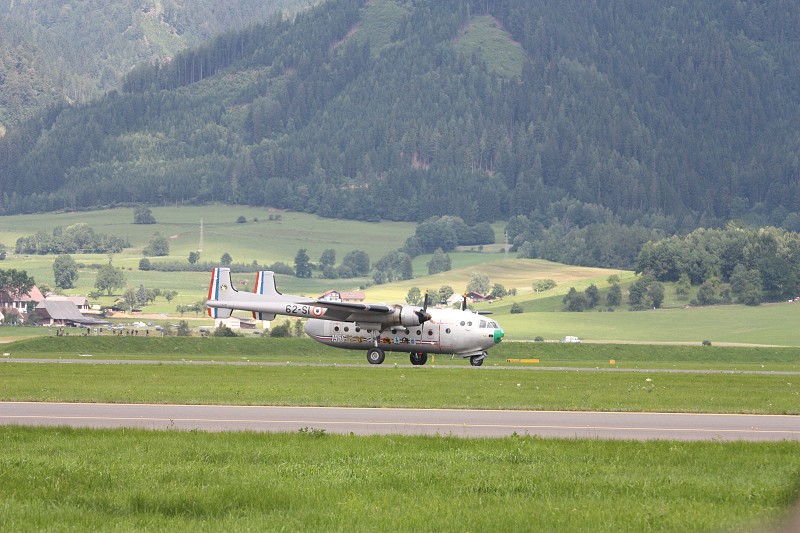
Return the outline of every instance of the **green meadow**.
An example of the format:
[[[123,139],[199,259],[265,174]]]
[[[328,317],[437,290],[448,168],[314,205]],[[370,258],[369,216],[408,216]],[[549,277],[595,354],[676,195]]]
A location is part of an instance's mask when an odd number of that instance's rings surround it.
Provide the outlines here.
[[[517,293],[492,304],[476,305],[479,310],[492,313],[504,329],[508,340],[530,340],[539,336],[552,341],[574,334],[588,341],[656,342],[661,343],[731,343],[788,346],[800,346],[800,305],[785,303],[748,307],[737,305],[687,309],[686,302],[675,300],[674,288],[667,283],[664,310],[631,312],[624,305],[609,312],[605,308],[581,313],[563,313],[563,297],[572,286],[581,291],[593,283],[599,287],[602,301],[608,289],[608,275],[618,274],[624,287],[634,279],[633,272],[571,266],[540,260],[522,260],[502,251],[503,245],[461,248],[450,253],[453,271],[427,276],[428,255],[414,259],[415,279],[374,286],[368,278],[329,280],[316,276],[308,279],[277,275],[278,289],[285,293],[315,297],[328,290],[364,290],[368,301],[403,302],[411,287],[435,290],[446,285],[462,293],[473,274],[481,274]],[[98,232],[128,238],[132,247],[113,257],[113,263],[123,269],[128,286],[178,290],[178,295],[171,303],[162,298],[143,309],[148,321],[160,319],[164,323],[173,323],[182,318],[192,319],[195,325],[212,323],[193,315],[179,316],[175,308],[202,300],[206,295],[210,273],[138,271],[142,250],[156,231],[170,238],[170,256],[151,260],[185,261],[200,244],[200,220],[204,221],[201,260],[216,261],[227,251],[235,262],[269,264],[279,261],[292,265],[298,249],[306,248],[312,261],[316,261],[325,249],[335,248],[339,262],[351,250],[365,250],[373,262],[401,245],[415,232],[413,223],[377,223],[324,219],[312,215],[241,206],[208,205],[151,207],[157,225],[134,225],[132,207],[85,212],[0,217],[0,241],[12,251],[18,237],[84,222]],[[41,284],[54,286],[52,266],[55,256],[19,256],[12,253],[0,264],[0,268],[24,269]],[[109,260],[105,255],[77,254],[73,256],[81,266],[76,287],[65,292],[72,295],[85,295],[92,291],[98,266]],[[242,291],[251,288],[256,274],[234,274],[234,281]],[[536,294],[531,285],[540,279],[554,279],[557,288]],[[111,305],[116,297],[102,296],[96,303]],[[493,225],[498,242],[502,240],[502,224]],[[510,314],[511,304],[518,304],[524,313]],[[14,335],[0,327],[0,340]],[[111,319],[129,323],[136,318]],[[235,222],[240,215],[247,221],[242,224]]]
[[[466,439],[448,437],[363,437],[331,435],[312,428],[291,434],[224,433],[7,427],[0,427],[0,529],[6,531],[490,531],[552,531],[667,532],[749,530],[779,525],[800,492],[800,445],[796,443],[634,442],[524,438]]]
[[[369,366],[363,352],[336,350],[307,339],[146,338],[104,337],[38,337],[3,346],[11,356],[35,359],[45,357],[89,364],[42,363],[38,364],[6,362],[0,365],[0,400],[41,401],[335,406],[496,409],[800,414],[800,381],[796,375],[729,372],[742,370],[763,372],[800,371],[800,357],[795,349],[620,345],[564,345],[544,343],[507,343],[492,352],[482,368],[472,368],[463,360],[440,355],[423,367],[410,367],[407,354],[389,354],[383,366]],[[272,363],[267,365],[91,364],[92,359],[149,360],[164,363],[208,362],[231,363]],[[663,373],[662,369],[726,370],[730,373]],[[538,357],[545,369],[535,371],[536,365],[506,362],[511,360]],[[579,368],[618,370],[614,371],[574,371]]]
[[[498,439],[464,439],[446,435],[426,437],[332,435],[311,426],[298,432],[273,434],[43,428],[0,426],[0,530],[95,530],[135,531],[164,530],[420,531],[748,531],[781,526],[800,494],[800,443],[775,443],[572,440],[516,436]],[[63,359],[62,363],[0,363],[0,400],[147,403],[321,405],[561,410],[592,410],[800,414],[800,383],[795,375],[577,371],[569,368],[693,368],[795,370],[799,367],[796,348],[619,345],[501,342],[481,369],[441,356],[424,367],[411,367],[405,354],[390,354],[383,366],[368,366],[363,353],[328,348],[309,339],[158,337],[38,336],[2,345],[11,357]],[[114,359],[130,360],[151,359],[157,364],[75,364],[75,360]],[[563,370],[532,370],[536,365],[505,361],[534,356]],[[266,363],[259,365],[187,365],[188,361]]]

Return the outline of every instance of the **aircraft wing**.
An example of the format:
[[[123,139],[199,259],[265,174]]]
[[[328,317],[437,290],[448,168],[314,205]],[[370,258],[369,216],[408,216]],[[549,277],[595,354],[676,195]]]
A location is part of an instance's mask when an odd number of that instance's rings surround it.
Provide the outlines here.
[[[371,324],[377,328],[377,324],[384,324],[389,322],[393,313],[395,312],[395,308],[382,304],[373,304],[346,302],[334,302],[318,299],[316,301],[317,305],[326,309],[324,314],[325,318],[343,321],[354,322],[360,322],[366,324]]]
[[[372,313],[377,314],[388,314],[392,312],[393,308],[383,304],[368,304],[348,302],[332,302],[332,301],[317,299],[316,303],[322,306],[328,307],[330,309],[339,309],[344,311]]]
[[[207,302],[209,315],[215,318],[225,318],[231,315],[232,310],[251,311],[254,317],[264,320],[272,320],[277,315],[281,315],[352,322],[356,322],[366,329],[379,329],[391,325],[416,326],[431,318],[424,310],[413,306],[408,306],[346,302],[338,302],[292,295],[284,295],[276,290],[273,271],[262,271],[257,274],[254,292],[240,292],[235,289],[230,277],[230,269],[221,267],[213,269]]]

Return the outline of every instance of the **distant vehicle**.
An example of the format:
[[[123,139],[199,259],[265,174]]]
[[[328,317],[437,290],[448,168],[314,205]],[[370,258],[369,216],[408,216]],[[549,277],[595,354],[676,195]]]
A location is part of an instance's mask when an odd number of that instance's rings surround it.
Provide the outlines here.
[[[307,318],[305,332],[313,339],[329,346],[347,349],[366,349],[368,362],[372,364],[382,364],[385,351],[409,353],[412,365],[425,365],[429,354],[451,354],[470,359],[471,366],[481,366],[487,354],[487,350],[500,342],[505,334],[497,322],[467,309],[465,297],[461,309],[428,309],[428,298],[426,294],[423,306],[411,306],[331,301],[278,293],[272,271],[262,271],[257,274],[254,293],[238,292],[231,280],[230,268],[217,268],[213,270],[207,304],[209,315],[216,319],[229,317],[232,310],[251,311],[255,319],[272,320],[278,315]]]
[[[580,337],[574,336],[566,336],[565,338],[560,341],[560,342],[565,343],[580,343],[581,341]]]

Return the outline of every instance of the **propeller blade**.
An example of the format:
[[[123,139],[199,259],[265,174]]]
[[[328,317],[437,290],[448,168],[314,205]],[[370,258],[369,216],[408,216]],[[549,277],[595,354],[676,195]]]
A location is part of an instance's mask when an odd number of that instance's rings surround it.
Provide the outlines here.
[[[467,309],[467,297],[466,292],[463,296],[463,297],[461,305],[461,310],[463,311]]]
[[[429,294],[427,289],[424,297],[423,306],[421,310],[416,310],[415,313],[420,321],[420,325],[422,325],[433,317],[427,311],[429,300]]]

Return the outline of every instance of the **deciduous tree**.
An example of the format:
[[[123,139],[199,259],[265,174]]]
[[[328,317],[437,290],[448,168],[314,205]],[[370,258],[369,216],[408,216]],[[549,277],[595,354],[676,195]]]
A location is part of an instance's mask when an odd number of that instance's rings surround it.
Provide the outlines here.
[[[55,281],[55,285],[62,289],[68,289],[73,287],[79,276],[77,264],[71,256],[67,254],[60,255],[54,260],[53,267]]]

